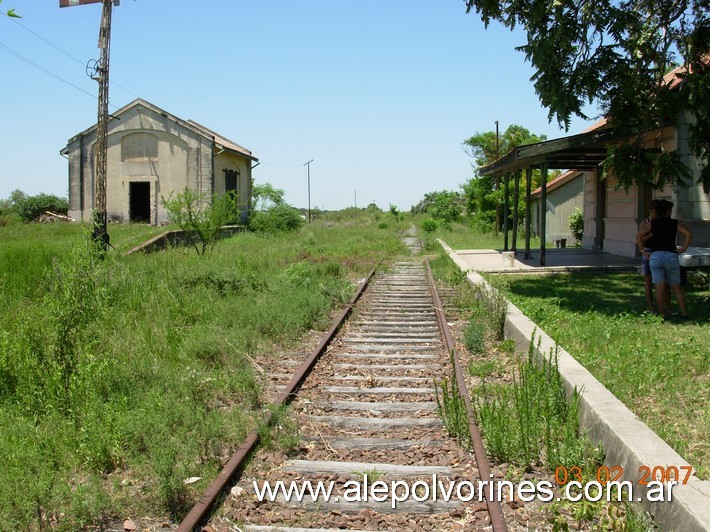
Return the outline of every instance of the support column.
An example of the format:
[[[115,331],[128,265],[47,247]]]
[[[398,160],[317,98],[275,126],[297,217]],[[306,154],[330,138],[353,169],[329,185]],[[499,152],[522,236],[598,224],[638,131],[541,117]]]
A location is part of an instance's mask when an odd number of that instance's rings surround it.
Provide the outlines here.
[[[513,213],[513,223],[512,244],[512,248],[513,252],[517,252],[517,231],[519,223],[519,215],[518,211],[519,201],[519,190],[521,171],[523,170],[519,170],[515,172],[514,181],[514,190]]]
[[[528,167],[526,170],[526,204],[525,227],[525,252],[524,259],[530,259],[531,255],[530,253],[531,209],[532,174],[534,169]]]
[[[509,239],[508,241],[509,219],[509,174],[506,174],[504,178],[504,220],[503,224],[504,230],[504,251],[508,251],[508,247]]]
[[[541,170],[541,196],[540,219],[540,266],[545,266],[545,252],[546,230],[546,219],[547,205],[546,201],[547,187],[547,180],[548,164],[546,160],[542,165]]]

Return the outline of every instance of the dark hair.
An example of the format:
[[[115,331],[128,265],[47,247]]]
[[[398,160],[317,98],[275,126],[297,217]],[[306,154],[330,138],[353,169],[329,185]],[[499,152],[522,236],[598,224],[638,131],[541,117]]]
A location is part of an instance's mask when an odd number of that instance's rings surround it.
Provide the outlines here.
[[[653,210],[657,210],[661,207],[661,203],[665,200],[653,199],[652,199],[649,204],[649,209]]]
[[[649,207],[652,211],[653,209],[659,217],[669,215],[673,208],[674,204],[668,200],[664,199],[654,199],[650,201]]]

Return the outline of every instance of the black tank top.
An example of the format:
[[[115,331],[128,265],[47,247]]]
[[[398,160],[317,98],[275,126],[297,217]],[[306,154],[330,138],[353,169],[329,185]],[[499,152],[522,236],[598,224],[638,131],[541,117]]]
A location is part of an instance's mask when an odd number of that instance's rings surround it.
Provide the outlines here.
[[[653,236],[652,241],[652,251],[677,251],[676,246],[677,225],[678,220],[670,218],[660,217],[651,221],[651,227]]]

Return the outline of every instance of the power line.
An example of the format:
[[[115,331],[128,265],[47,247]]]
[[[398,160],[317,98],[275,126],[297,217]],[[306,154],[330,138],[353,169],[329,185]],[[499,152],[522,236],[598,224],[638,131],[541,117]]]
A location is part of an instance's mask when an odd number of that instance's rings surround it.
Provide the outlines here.
[[[285,169],[297,168],[302,166],[302,163],[297,164],[293,165],[283,166],[285,165],[280,165],[268,162],[260,158],[260,163],[264,164],[268,166]]]
[[[86,66],[85,62],[79,59],[60,47],[21,23],[16,19],[5,14],[5,17],[39,39],[68,57],[82,66]],[[110,85],[118,87],[139,98],[141,96],[124,86],[113,81]]]
[[[0,42],[0,49],[4,50],[38,70],[80,91],[95,99],[97,98],[95,94],[93,94],[52,72],[12,49]]]
[[[16,19],[6,15],[7,18],[22,28],[65,55],[80,64],[84,66],[84,62],[64,50],[37,33],[30,29],[26,26],[21,23]]]

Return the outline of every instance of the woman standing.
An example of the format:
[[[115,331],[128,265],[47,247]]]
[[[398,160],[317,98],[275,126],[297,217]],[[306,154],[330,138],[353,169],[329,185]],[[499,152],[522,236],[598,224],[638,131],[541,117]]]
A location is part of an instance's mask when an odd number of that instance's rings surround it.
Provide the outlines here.
[[[665,317],[667,312],[664,295],[667,284],[671,288],[679,305],[682,319],[688,319],[685,297],[680,287],[680,269],[678,254],[684,252],[690,244],[693,235],[684,224],[670,216],[673,204],[665,199],[655,204],[655,216],[652,216],[650,227],[645,228],[639,236],[643,239],[652,234],[650,264],[652,281],[655,286],[656,303],[658,313]],[[680,250],[676,246],[677,233],[683,234],[685,240]]]

